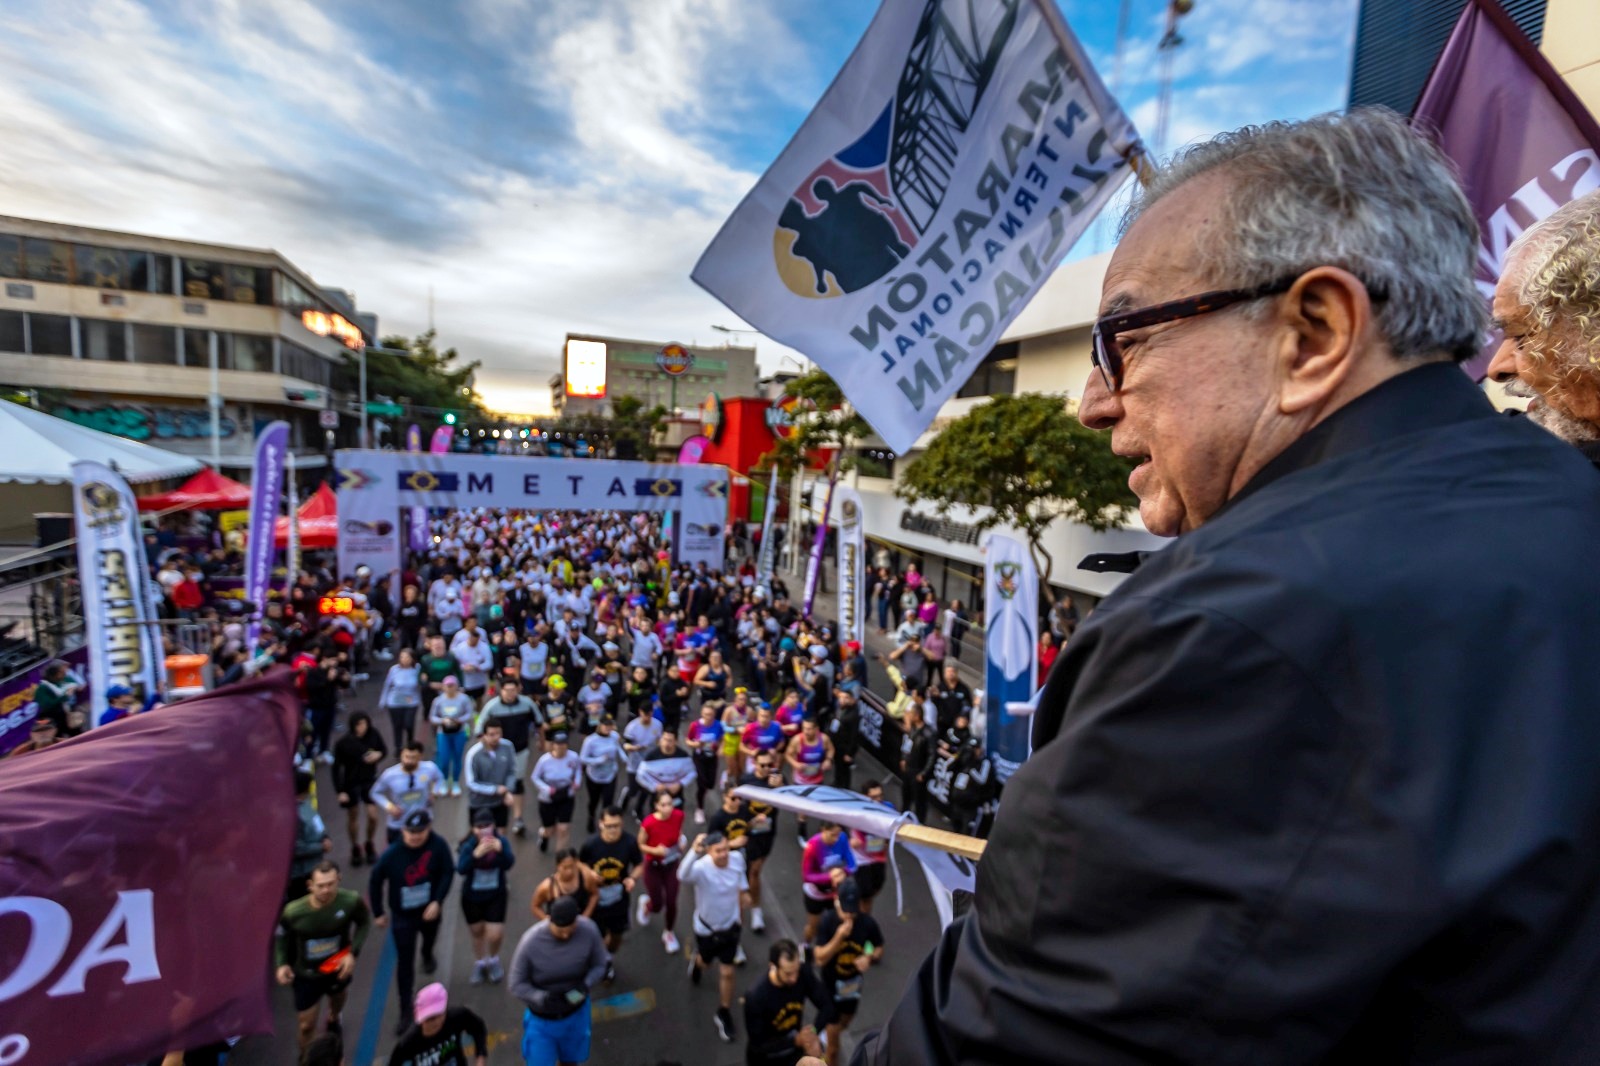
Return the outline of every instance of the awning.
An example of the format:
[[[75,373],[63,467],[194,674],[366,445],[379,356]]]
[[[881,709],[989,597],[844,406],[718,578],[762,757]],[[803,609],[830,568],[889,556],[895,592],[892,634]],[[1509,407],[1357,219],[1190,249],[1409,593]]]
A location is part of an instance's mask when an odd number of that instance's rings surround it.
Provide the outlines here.
[[[178,489],[169,492],[138,498],[138,508],[142,511],[162,511],[178,509],[205,510],[235,510],[247,508],[251,497],[250,487],[208,468],[203,470]]]
[[[31,484],[68,484],[72,481],[71,462],[82,458],[105,462],[132,484],[190,475],[204,467],[200,460],[82,426],[16,403],[0,401],[0,480]]]
[[[297,512],[301,548],[306,549],[332,548],[337,545],[338,525],[336,498],[325,481],[301,506]],[[279,548],[288,547],[289,531],[288,517],[280,516],[275,523],[275,543]]]

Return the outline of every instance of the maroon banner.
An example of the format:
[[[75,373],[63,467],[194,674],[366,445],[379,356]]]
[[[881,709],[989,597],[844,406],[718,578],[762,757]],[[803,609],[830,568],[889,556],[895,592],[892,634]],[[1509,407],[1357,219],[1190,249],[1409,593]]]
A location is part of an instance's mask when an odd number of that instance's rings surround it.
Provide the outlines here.
[[[270,1031],[269,954],[287,875],[296,823],[292,758],[300,712],[287,669],[263,678],[113,723],[51,748],[14,757],[0,764],[0,1058],[9,1066],[121,1066],[238,1035]]]
[[[1429,132],[1457,166],[1480,227],[1481,241],[1475,281],[1490,301],[1510,245],[1520,234],[1568,202],[1600,187],[1600,127],[1557,73],[1494,0],[1469,0],[1424,88],[1413,115],[1413,124]],[[1483,379],[1493,352],[1492,344],[1464,367],[1477,380]]]

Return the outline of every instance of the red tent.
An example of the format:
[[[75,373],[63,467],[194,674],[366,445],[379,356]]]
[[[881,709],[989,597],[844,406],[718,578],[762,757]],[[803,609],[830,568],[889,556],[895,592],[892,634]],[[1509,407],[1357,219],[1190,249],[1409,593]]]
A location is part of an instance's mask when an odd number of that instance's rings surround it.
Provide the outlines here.
[[[301,506],[298,511],[300,542],[302,548],[333,548],[337,545],[338,526],[336,498],[325,481]],[[279,548],[288,547],[289,527],[287,517],[280,516],[276,521],[275,542]]]
[[[169,492],[138,498],[139,511],[160,511],[182,508],[198,510],[234,510],[248,508],[251,496],[250,487],[223,475],[209,468],[205,468],[179,488]]]

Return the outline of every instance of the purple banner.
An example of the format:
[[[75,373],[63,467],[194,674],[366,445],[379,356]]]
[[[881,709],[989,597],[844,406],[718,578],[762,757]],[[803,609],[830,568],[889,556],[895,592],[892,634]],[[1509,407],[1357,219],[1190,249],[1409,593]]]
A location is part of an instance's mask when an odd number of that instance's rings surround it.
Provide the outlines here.
[[[272,1031],[273,1020],[267,959],[278,917],[296,825],[291,757],[301,711],[287,669],[277,669],[271,677],[230,686],[225,692],[135,715],[49,748],[11,758],[0,781],[0,915],[7,935],[0,939],[0,1044],[7,1066],[140,1063],[235,1036]],[[221,812],[250,812],[247,823]]]
[[[42,678],[48,660],[31,669],[18,673],[0,683],[0,757],[29,739],[33,721],[37,718],[37,705],[35,701],[35,691]],[[59,657],[68,663],[72,671],[82,677],[87,675],[88,650],[85,646],[65,653]],[[86,694],[80,693],[79,699],[86,711],[88,706]]]
[[[419,452],[421,449],[421,432],[420,427],[416,424],[412,424],[407,428],[406,439],[406,450],[409,452]]]
[[[1568,202],[1600,187],[1600,128],[1560,76],[1493,0],[1470,0],[1436,64],[1414,111],[1413,124],[1435,135],[1439,145],[1456,164],[1480,227],[1481,240],[1475,282],[1491,301],[1509,246],[1520,234]],[[1494,342],[1464,367],[1476,381],[1483,378],[1493,353]]]
[[[275,530],[284,484],[284,470],[288,444],[289,426],[285,421],[274,421],[263,428],[257,438],[249,515],[249,528],[245,572],[245,599],[254,606],[255,612],[247,629],[246,649],[255,649],[270,584],[275,544]],[[290,515],[290,523],[296,522],[298,516]]]
[[[453,427],[446,425],[442,425],[434,431],[430,443],[429,452],[436,454],[444,454],[450,451],[453,438]]]
[[[811,615],[815,594],[819,585],[834,487],[834,482],[830,480],[825,498],[821,517],[812,548],[806,573],[802,614],[808,617]]]

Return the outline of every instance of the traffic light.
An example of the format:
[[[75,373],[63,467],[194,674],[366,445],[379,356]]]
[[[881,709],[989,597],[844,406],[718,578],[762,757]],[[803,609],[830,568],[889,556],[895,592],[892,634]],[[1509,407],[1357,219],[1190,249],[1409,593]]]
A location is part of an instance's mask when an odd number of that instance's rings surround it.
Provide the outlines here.
[[[457,418],[456,414],[453,412],[446,412],[444,415],[444,420],[445,424],[452,425],[456,424]]]

